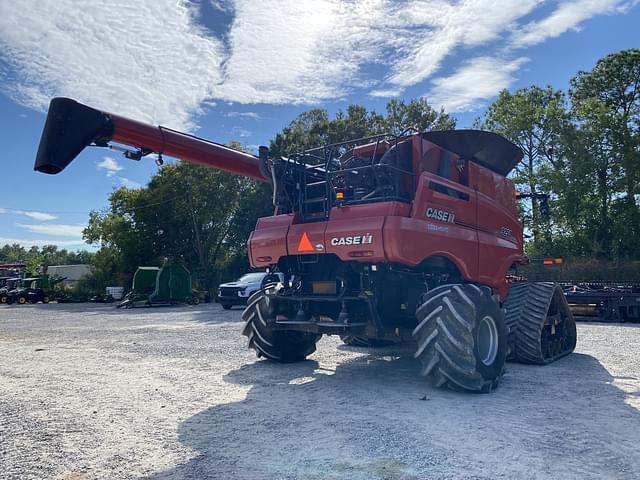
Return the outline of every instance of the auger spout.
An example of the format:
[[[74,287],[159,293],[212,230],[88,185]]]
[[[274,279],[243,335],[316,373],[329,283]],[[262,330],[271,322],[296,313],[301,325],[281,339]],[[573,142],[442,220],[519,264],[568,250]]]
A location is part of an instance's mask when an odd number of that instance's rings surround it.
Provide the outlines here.
[[[50,106],[37,153],[34,170],[49,174],[58,174],[71,163],[82,151],[86,146],[93,145],[107,147],[110,141],[138,149],[137,158],[152,153],[170,156],[186,161],[267,182],[269,178],[257,157],[208,140],[160,126],[150,125],[89,107],[69,98],[58,97],[51,100]]]

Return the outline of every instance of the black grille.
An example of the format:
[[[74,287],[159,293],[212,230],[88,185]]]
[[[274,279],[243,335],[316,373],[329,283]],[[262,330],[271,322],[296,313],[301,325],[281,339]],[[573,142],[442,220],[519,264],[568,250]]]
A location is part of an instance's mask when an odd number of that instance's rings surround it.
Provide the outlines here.
[[[220,290],[220,296],[227,297],[236,297],[239,290],[239,288],[237,287],[221,287]]]

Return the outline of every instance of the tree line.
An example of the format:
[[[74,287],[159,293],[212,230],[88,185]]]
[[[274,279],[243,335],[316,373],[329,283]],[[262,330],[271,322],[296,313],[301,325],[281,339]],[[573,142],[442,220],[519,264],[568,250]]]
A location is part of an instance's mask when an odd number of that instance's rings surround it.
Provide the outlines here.
[[[640,260],[640,88],[640,49],[631,49],[609,55],[599,60],[593,70],[579,72],[571,79],[568,91],[535,86],[513,92],[503,91],[475,126],[500,133],[514,142],[523,150],[524,158],[513,174],[513,181],[525,192],[549,192],[551,215],[543,216],[535,199],[524,215],[525,224],[533,237],[527,246],[530,253],[539,255],[582,256],[613,260]]]
[[[61,249],[55,245],[46,245],[41,247],[33,246],[28,249],[18,244],[8,244],[0,247],[0,263],[16,263],[20,262],[25,264],[28,271],[35,272],[39,266],[64,265],[85,264],[89,264],[94,254],[87,251],[69,251],[65,249]]]
[[[548,87],[533,86],[512,92],[503,91],[482,117],[476,120],[474,127],[497,132],[517,144],[523,151],[524,159],[510,175],[520,192],[549,194],[544,206],[536,197],[521,204],[521,212],[527,233],[526,250],[530,256],[590,257],[603,261],[640,260],[640,91],[640,49],[631,49],[609,55],[599,60],[591,71],[579,72],[572,78],[567,92]],[[183,162],[161,167],[146,187],[133,190],[119,187],[110,194],[108,208],[91,213],[84,235],[85,241],[101,246],[90,258],[94,273],[89,285],[97,290],[105,284],[127,285],[139,265],[158,265],[167,260],[183,261],[205,289],[247,271],[246,241],[258,218],[271,214],[271,191],[267,184]],[[272,157],[285,156],[309,148],[387,132],[398,134],[409,128],[425,131],[456,128],[456,120],[443,110],[435,110],[424,98],[410,101],[390,100],[381,114],[360,105],[352,105],[332,117],[326,110],[315,108],[300,114],[269,143]],[[232,148],[242,148],[239,143],[231,143]]]

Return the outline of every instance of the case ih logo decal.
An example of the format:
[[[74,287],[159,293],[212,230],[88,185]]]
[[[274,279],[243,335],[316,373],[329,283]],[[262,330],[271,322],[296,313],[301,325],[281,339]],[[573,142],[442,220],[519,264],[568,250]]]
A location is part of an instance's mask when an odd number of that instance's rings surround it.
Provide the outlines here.
[[[372,234],[368,233],[366,234],[357,236],[337,237],[332,238],[330,242],[332,246],[353,245],[359,245],[372,244],[373,240]]]
[[[456,216],[452,213],[441,210],[434,208],[428,208],[426,212],[426,217],[431,219],[438,220],[449,223],[453,223]]]

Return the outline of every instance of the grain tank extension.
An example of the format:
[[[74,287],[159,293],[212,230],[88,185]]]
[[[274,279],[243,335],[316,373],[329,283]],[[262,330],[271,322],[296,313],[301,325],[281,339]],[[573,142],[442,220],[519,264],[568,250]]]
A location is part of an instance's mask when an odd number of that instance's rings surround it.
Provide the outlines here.
[[[514,186],[506,176],[522,157],[520,149],[496,133],[473,130],[419,132],[403,135],[380,135],[322,147],[283,158],[270,158],[267,147],[261,147],[259,157],[236,151],[222,145],[163,127],[151,126],[85,106],[69,99],[52,99],[35,164],[36,171],[58,174],[88,145],[119,148],[129,158],[138,160],[148,154],[166,155],[271,183],[273,190],[274,215],[259,219],[248,243],[251,266],[270,270],[263,287],[248,300],[243,333],[258,356],[279,362],[299,362],[315,351],[316,342],[324,334],[340,335],[346,342],[371,346],[407,340],[416,342],[415,358],[421,363],[421,374],[438,386],[477,392],[489,392],[499,384],[506,359],[545,365],[573,351],[576,341],[576,326],[559,286],[551,283],[513,283],[517,267],[528,262],[523,253],[523,229],[518,219]]]

